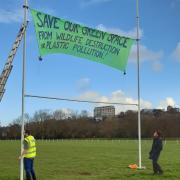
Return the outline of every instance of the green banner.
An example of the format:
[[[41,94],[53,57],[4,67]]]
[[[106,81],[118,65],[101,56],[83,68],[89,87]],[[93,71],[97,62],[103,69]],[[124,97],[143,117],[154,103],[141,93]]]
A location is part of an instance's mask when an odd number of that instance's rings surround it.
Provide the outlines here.
[[[59,18],[34,10],[31,10],[35,26],[36,33],[40,54],[41,56],[52,53],[63,53],[91,60],[96,62],[105,64],[114,68],[124,71],[126,67],[127,62],[130,50],[134,40],[128,37],[125,37],[113,34],[91,28]]]

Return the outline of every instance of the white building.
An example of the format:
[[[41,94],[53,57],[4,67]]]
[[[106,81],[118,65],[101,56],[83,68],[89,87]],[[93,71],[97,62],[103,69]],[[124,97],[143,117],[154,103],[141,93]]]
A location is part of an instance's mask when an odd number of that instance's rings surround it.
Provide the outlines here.
[[[115,116],[115,107],[113,106],[104,106],[100,107],[95,107],[94,112],[94,118],[97,120],[102,120],[104,116],[105,117],[111,117]]]

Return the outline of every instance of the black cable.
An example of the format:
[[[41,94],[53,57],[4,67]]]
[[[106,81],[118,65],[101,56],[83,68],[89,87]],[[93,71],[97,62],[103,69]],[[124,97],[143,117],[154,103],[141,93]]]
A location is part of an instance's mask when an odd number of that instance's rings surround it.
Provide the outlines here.
[[[82,100],[72,99],[64,98],[50,97],[45,96],[31,95],[26,94],[25,97],[35,98],[44,99],[59,100],[65,101],[78,102],[89,103],[104,104],[119,105],[132,105],[137,106],[137,104],[132,104],[134,103],[130,104],[125,103],[111,102],[104,102],[94,101]]]

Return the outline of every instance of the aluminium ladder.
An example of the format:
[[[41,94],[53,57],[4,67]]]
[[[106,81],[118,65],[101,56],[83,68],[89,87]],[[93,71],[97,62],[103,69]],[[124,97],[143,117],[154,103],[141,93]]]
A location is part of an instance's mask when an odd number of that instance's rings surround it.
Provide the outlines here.
[[[22,25],[19,31],[15,41],[10,52],[4,67],[2,72],[0,76],[0,103],[2,99],[5,91],[5,86],[8,78],[10,74],[13,67],[12,62],[13,64],[13,60],[16,54],[18,48],[23,37],[27,27],[28,23],[28,21],[24,26],[24,22]]]

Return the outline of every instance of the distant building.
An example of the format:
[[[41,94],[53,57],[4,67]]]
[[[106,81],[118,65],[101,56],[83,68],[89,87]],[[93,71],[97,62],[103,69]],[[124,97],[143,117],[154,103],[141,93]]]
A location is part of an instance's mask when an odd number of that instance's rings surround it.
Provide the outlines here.
[[[103,106],[101,107],[95,107],[94,112],[94,118],[97,120],[101,120],[105,117],[111,117],[115,116],[115,107],[113,106]]]

